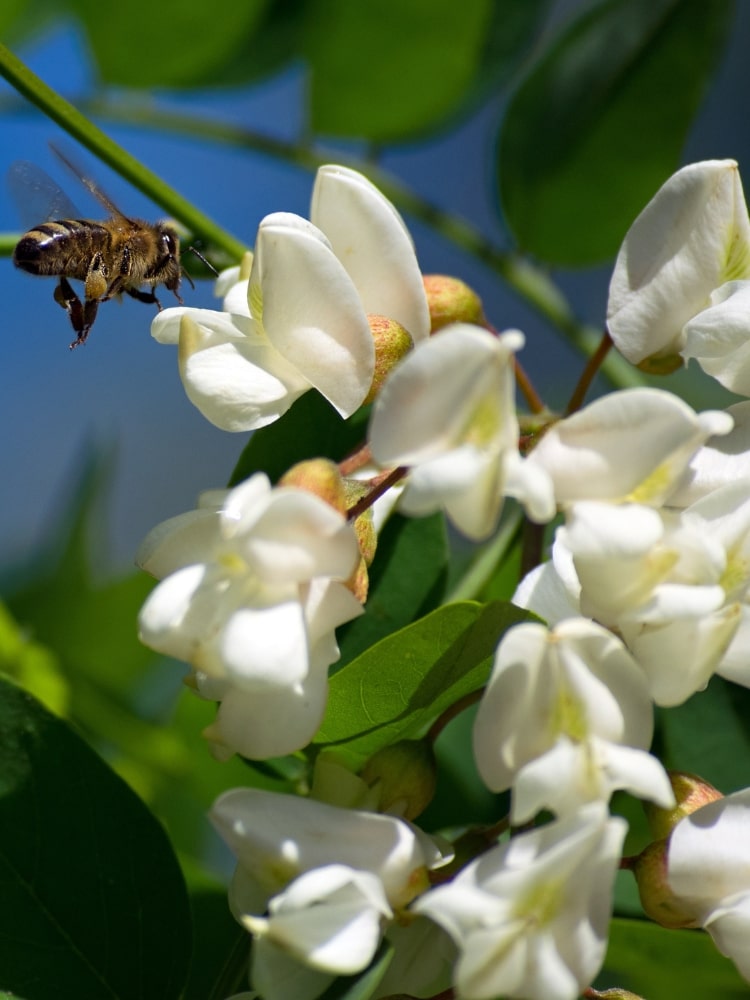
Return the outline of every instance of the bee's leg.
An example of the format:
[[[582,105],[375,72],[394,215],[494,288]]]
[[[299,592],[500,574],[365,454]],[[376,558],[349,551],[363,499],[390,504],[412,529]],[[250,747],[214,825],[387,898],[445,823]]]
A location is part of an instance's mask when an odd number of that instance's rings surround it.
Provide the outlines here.
[[[128,287],[123,290],[132,297],[141,302],[149,304],[155,304],[160,312],[162,307],[153,289],[149,292],[145,292],[140,289],[132,287]]]
[[[92,315],[89,301],[84,305],[65,277],[61,277],[54,291],[54,298],[56,302],[66,309],[76,336],[76,340],[70,344],[71,349],[86,341],[87,335],[96,313],[96,303],[93,303],[94,307]]]

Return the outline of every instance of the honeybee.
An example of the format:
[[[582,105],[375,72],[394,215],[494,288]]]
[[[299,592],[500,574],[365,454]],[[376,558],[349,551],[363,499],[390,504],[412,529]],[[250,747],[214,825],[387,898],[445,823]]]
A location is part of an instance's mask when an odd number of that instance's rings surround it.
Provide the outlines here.
[[[9,180],[14,188],[25,187],[34,191],[37,198],[45,195],[52,209],[47,214],[48,221],[39,223],[24,234],[14,249],[13,262],[18,268],[35,275],[60,277],[53,297],[68,313],[76,338],[70,345],[71,350],[87,341],[101,303],[126,293],[139,301],[162,307],[155,293],[156,287],[162,284],[182,303],[179,288],[183,272],[180,261],[180,242],[175,228],[164,222],[151,223],[124,215],[91,179],[80,174],[58,149],[52,149],[110,215],[102,221],[61,216],[75,213],[63,192],[41,169],[27,162],[14,163]],[[68,279],[84,281],[84,300],[75,292]],[[150,285],[150,291],[141,290],[141,285]]]

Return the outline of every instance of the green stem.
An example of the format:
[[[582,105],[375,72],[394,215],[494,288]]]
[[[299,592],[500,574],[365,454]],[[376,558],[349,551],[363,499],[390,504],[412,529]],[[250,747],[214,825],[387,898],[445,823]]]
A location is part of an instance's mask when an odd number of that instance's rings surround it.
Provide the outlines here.
[[[24,97],[99,158],[151,199],[194,234],[226,252],[231,258],[239,260],[248,247],[216,224],[99,129],[76,108],[47,85],[5,46],[0,43],[0,74]]]

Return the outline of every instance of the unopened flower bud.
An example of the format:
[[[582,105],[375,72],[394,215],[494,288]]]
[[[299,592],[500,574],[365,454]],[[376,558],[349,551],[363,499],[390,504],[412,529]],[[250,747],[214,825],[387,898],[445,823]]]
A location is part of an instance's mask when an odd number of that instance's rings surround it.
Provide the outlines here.
[[[414,346],[412,338],[408,331],[396,321],[379,315],[369,315],[368,319],[375,348],[375,360],[373,380],[369,391],[363,402],[363,405],[370,403],[376,398],[384,381],[392,370],[406,354],[410,352]]]
[[[431,318],[431,334],[451,323],[463,322],[481,325],[485,322],[481,299],[465,282],[453,277],[441,275],[425,275],[423,279]]]
[[[411,821],[421,814],[433,798],[436,784],[436,765],[432,746],[424,740],[402,740],[375,753],[365,764],[359,774],[368,785],[379,790],[379,810],[400,816]]]
[[[659,925],[668,928],[683,928],[699,926],[696,915],[686,908],[685,901],[676,896],[669,886],[667,869],[668,855],[668,839],[662,839],[652,843],[635,859],[632,868],[637,884],[641,903],[646,914]]]
[[[670,771],[668,775],[677,803],[674,809],[663,809],[650,802],[645,803],[644,807],[651,834],[655,838],[666,838],[680,820],[708,803],[724,797],[715,787],[697,776],[686,772]]]
[[[290,468],[279,480],[278,486],[294,487],[304,490],[318,496],[341,514],[346,516],[347,504],[344,482],[336,464],[327,459],[317,458],[300,462]]]

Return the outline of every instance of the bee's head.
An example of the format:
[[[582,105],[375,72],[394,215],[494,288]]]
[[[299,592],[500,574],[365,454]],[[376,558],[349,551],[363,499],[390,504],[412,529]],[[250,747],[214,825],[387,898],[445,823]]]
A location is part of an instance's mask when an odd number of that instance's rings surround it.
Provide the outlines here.
[[[145,278],[154,285],[163,284],[180,299],[179,288],[182,272],[180,261],[180,242],[176,230],[168,224],[162,223],[156,225],[157,248],[154,263]]]

